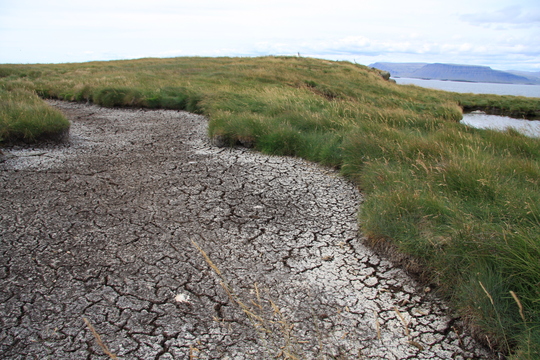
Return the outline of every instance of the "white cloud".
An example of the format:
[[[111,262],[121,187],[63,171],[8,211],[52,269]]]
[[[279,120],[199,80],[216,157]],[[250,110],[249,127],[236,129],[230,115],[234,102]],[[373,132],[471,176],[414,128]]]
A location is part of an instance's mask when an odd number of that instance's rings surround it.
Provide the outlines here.
[[[460,19],[473,25],[492,26],[499,30],[504,30],[508,29],[508,25],[521,28],[538,27],[540,26],[540,8],[538,4],[535,8],[524,8],[518,5],[514,5],[492,11],[465,14],[460,17]]]
[[[211,0],[188,1],[184,0],[95,0],[90,3],[62,0],[23,0],[4,2],[0,1],[0,62],[63,62],[136,57],[197,55],[206,56],[233,56],[298,54],[330,58],[398,61],[402,60],[425,62],[476,62],[480,64],[493,64],[515,62],[515,68],[530,67],[539,62],[540,36],[540,5],[534,0],[456,0],[449,2],[426,0],[394,0],[366,1],[335,0],[331,2],[319,0],[230,0],[226,2]]]

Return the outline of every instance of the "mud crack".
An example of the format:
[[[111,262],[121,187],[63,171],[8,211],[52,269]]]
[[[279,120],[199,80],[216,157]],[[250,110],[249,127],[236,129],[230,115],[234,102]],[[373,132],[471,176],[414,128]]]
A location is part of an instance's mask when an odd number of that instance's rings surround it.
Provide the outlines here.
[[[206,138],[206,118],[180,111],[108,109],[90,105],[51,102],[73,121],[68,142],[31,148],[15,147],[3,150],[6,155],[0,165],[0,352],[3,359],[104,359],[108,357],[82,319],[87,319],[108,349],[120,359],[254,359],[287,356],[300,358],[487,359],[490,355],[466,334],[458,333],[459,324],[450,317],[444,303],[425,292],[402,271],[364,246],[358,230],[356,214],[362,199],[356,188],[333,172],[298,159],[265,156],[245,149],[214,148]],[[194,246],[194,240],[216,267],[214,269]]]

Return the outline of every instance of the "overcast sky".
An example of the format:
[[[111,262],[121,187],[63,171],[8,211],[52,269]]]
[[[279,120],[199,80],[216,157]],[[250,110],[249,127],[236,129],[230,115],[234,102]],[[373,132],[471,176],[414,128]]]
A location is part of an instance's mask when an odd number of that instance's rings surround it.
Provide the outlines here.
[[[519,70],[540,71],[540,0],[271,0],[190,0],[93,0],[89,1],[65,0],[0,0],[0,63],[51,63],[99,60],[131,59],[144,57],[296,55],[338,60],[348,60],[367,65],[377,61],[398,62],[436,62],[483,65],[502,70]]]

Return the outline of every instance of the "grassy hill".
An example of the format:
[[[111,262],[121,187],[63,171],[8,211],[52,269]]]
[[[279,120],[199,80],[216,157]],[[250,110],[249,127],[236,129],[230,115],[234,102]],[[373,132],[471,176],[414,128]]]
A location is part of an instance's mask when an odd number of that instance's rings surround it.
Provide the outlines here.
[[[439,293],[449,299],[457,311],[494,347],[511,352],[515,358],[532,359],[537,357],[540,349],[540,140],[525,137],[514,131],[500,132],[473,129],[459,124],[463,108],[530,117],[540,116],[540,99],[507,96],[458,94],[395,84],[384,80],[376,70],[351,63],[292,57],[266,57],[262,58],[175,58],[51,65],[0,65],[0,136],[6,141],[17,139],[35,140],[44,134],[64,131],[69,124],[37,97],[91,102],[110,107],[114,106],[183,109],[209,116],[210,135],[232,145],[243,144],[269,154],[298,156],[338,168],[367,195],[359,215],[360,226],[374,247],[400,254],[404,266],[416,272]],[[44,128],[29,129],[42,118],[41,111],[50,113],[54,120]]]

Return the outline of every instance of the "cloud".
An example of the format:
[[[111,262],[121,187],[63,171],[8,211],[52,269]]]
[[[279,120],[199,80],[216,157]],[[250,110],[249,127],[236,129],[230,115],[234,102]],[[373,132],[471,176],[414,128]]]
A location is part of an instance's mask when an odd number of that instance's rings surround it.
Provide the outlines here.
[[[457,0],[435,4],[427,0],[412,0],[408,2],[389,0],[380,2],[361,0],[352,3],[348,0],[335,0],[331,3],[321,0],[230,0],[226,2],[214,0],[185,1],[171,0],[95,0],[91,3],[66,0],[50,0],[46,2],[36,0],[0,1],[0,58],[0,62],[57,62],[156,56],[182,56],[187,55],[222,56],[295,55],[354,60],[367,59],[406,61],[426,61],[488,64],[508,59],[515,62],[518,69],[524,63],[537,64],[540,51],[540,5],[537,0]]]
[[[507,29],[500,24],[515,26],[513,27],[523,27],[540,26],[540,8],[532,8],[524,9],[520,6],[516,5],[503,8],[498,10],[486,12],[481,12],[461,15],[460,20],[476,26],[499,26],[499,29]]]
[[[456,55],[461,54],[465,55],[474,54],[487,56],[517,54],[540,56],[540,40],[526,42],[522,41],[502,39],[496,43],[484,44],[479,44],[472,42],[448,39],[439,41],[427,41],[421,38],[404,40],[383,38],[370,38],[362,36],[355,37],[348,37],[331,40],[297,43],[280,43],[278,47],[271,43],[265,43],[259,44],[258,51],[271,50],[294,53],[298,51],[306,53],[333,54],[348,54],[371,55],[394,53],[424,55]]]
[[[540,38],[527,41],[518,41],[514,38],[500,39],[496,42],[479,43],[471,39],[465,42],[462,38],[452,39],[441,39],[437,41],[426,41],[422,38],[397,38],[393,39],[362,36],[347,37],[312,41],[308,40],[300,42],[288,41],[270,41],[260,42],[252,47],[248,46],[236,54],[253,56],[270,54],[279,55],[295,55],[299,53],[304,56],[341,60],[357,61],[364,64],[380,61],[411,62],[446,62],[490,66],[494,68],[515,69],[533,69],[538,67],[538,59],[540,55]]]

